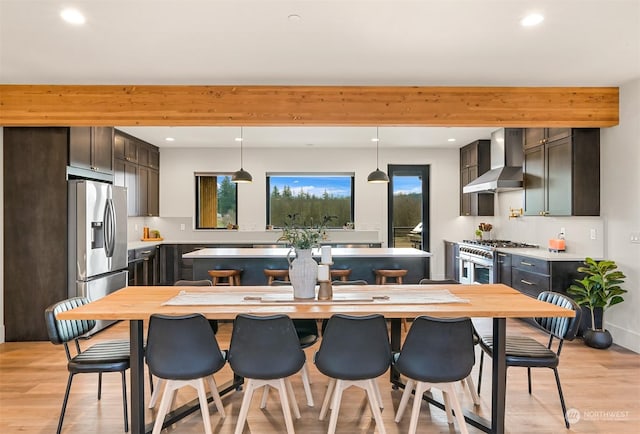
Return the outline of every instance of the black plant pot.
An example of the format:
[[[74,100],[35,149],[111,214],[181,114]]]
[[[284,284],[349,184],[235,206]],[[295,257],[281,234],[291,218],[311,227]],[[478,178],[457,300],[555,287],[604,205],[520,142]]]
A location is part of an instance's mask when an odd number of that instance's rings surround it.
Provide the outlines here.
[[[588,329],[583,333],[583,337],[584,343],[588,346],[598,349],[605,349],[609,348],[612,344],[613,340],[611,335],[608,330],[596,330]]]

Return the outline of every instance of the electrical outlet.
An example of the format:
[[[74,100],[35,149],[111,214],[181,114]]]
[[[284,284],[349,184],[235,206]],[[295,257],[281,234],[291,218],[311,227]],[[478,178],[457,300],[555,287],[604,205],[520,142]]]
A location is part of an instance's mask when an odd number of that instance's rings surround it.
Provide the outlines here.
[[[597,238],[597,233],[595,228],[592,228],[590,231],[590,239],[592,240],[596,240]]]
[[[630,242],[633,243],[639,243],[640,245],[640,232],[632,232],[630,238]]]
[[[183,231],[185,230],[185,224],[180,224],[180,230]]]
[[[138,224],[134,224],[134,230],[137,232],[139,230],[139,226]]]
[[[562,227],[560,229],[559,235],[560,233],[560,236],[564,238],[565,234],[565,229],[566,228]]]

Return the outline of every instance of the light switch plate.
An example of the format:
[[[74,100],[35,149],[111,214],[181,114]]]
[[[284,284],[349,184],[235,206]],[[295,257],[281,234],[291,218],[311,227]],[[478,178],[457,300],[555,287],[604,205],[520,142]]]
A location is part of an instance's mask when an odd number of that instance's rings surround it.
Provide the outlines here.
[[[630,238],[631,243],[636,243],[640,244],[640,232],[632,232]]]
[[[183,231],[185,230],[185,224],[180,224],[180,230]]]
[[[595,228],[592,228],[590,231],[590,239],[592,240],[596,240],[597,238],[597,233]]]

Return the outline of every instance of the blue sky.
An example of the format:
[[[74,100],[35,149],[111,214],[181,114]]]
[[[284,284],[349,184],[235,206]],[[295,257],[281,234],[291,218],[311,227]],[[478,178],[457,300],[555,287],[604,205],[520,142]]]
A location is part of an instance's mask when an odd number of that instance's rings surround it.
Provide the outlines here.
[[[394,194],[402,194],[417,193],[421,193],[421,180],[416,176],[393,176],[393,182]]]
[[[289,186],[294,196],[299,194],[301,190],[306,193],[320,197],[326,192],[331,195],[339,197],[348,197],[351,193],[351,176],[271,176],[270,177],[270,191],[276,185],[281,193],[285,185]]]

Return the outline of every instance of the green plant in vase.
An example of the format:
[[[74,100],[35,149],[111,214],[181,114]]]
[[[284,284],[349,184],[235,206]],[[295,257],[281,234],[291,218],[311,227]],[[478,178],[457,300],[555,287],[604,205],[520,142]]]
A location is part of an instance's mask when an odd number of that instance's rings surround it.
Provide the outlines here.
[[[601,319],[601,328],[597,327],[596,316],[598,312],[604,313],[608,308],[624,301],[622,294],[628,292],[620,286],[626,277],[623,272],[619,271],[615,261],[608,260],[596,261],[588,256],[584,262],[585,266],[578,267],[577,271],[585,274],[584,278],[575,280],[576,283],[571,285],[567,291],[574,296],[575,300],[579,305],[587,307],[590,312],[591,320],[591,327],[583,335],[584,341],[587,345],[602,349],[607,348],[613,343],[610,333],[604,329],[604,323]]]

